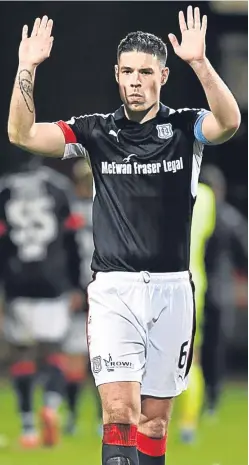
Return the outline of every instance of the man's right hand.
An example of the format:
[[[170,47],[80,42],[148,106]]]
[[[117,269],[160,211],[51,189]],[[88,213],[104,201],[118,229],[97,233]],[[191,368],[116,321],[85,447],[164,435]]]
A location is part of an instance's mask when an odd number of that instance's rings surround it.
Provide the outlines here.
[[[31,66],[37,66],[50,56],[54,38],[51,35],[53,24],[53,20],[48,18],[47,16],[43,16],[42,21],[39,17],[35,20],[32,32],[30,37],[28,37],[28,27],[26,24],[23,28],[22,34],[22,38],[19,49],[19,60],[20,64],[27,64]]]

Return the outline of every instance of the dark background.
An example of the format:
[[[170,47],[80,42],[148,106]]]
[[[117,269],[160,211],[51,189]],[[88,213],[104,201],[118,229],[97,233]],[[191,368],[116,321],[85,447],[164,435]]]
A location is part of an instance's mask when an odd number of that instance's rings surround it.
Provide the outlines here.
[[[19,163],[10,153],[6,132],[9,103],[14,79],[18,63],[18,49],[23,24],[28,24],[31,32],[34,18],[46,14],[54,20],[54,44],[50,58],[38,68],[35,87],[35,99],[37,115],[37,121],[51,121],[59,119],[68,119],[73,115],[96,112],[103,113],[112,112],[120,103],[117,87],[115,83],[113,68],[116,61],[116,50],[120,40],[129,32],[135,30],[148,31],[160,36],[168,44],[168,65],[171,71],[169,80],[162,92],[162,102],[173,108],[192,107],[207,107],[206,98],[198,81],[191,69],[175,55],[167,37],[169,32],[173,32],[180,38],[178,22],[178,10],[186,10],[188,2],[135,2],[29,2],[11,2],[0,2],[1,32],[1,71],[2,82],[0,94],[1,107],[0,118],[1,155],[0,160],[0,175],[13,168],[13,163]],[[217,14],[212,7],[212,2],[192,2],[192,6],[200,6],[202,14],[208,14],[207,49],[207,56],[226,82],[226,78],[234,84],[233,92],[247,93],[247,89],[242,90],[239,80],[242,72],[239,65],[247,66],[247,53],[242,54],[241,45],[232,38],[237,34],[247,42],[247,16],[240,14]],[[242,122],[240,130],[232,140],[219,147],[210,147],[205,150],[204,164],[206,161],[218,164],[224,172],[228,181],[228,199],[246,214],[247,207],[247,121],[248,117],[247,104],[241,102]],[[232,46],[225,50],[221,39],[228,34],[231,39]],[[66,172],[69,166],[58,161],[51,162],[60,170]],[[229,73],[223,63],[228,63]],[[241,61],[235,59],[242,56]],[[247,94],[244,98],[247,103]]]

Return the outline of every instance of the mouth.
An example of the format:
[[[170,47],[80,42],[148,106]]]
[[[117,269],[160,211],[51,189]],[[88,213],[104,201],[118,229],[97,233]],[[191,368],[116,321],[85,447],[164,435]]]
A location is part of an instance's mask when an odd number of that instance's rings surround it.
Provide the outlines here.
[[[143,96],[142,95],[137,93],[134,93],[130,95],[130,98],[143,98]]]

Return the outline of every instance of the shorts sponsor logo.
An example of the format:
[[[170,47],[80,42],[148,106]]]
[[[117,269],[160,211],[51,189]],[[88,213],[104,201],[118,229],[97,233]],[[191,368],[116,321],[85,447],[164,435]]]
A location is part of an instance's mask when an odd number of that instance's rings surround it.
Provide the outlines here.
[[[128,361],[123,361],[125,360],[119,361],[113,361],[113,360],[110,354],[109,355],[109,360],[103,359],[107,370],[108,372],[112,372],[116,369],[118,369],[123,368],[121,369],[128,368],[132,369],[134,368],[134,364],[132,362]]]
[[[92,362],[92,370],[94,374],[98,374],[102,369],[102,361],[100,356],[95,356],[97,357],[93,357]]]

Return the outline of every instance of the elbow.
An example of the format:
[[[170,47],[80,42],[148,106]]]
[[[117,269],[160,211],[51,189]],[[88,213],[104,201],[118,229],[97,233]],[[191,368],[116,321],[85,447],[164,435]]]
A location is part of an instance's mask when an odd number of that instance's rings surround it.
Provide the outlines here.
[[[12,128],[8,125],[7,134],[8,132],[8,138],[10,143],[15,145],[19,145],[20,143],[18,132]]]
[[[19,145],[18,143],[18,139],[17,134],[13,133],[8,131],[8,138],[10,143],[14,145]]]
[[[239,128],[241,123],[241,114],[238,108],[237,110],[234,114],[229,123],[229,127],[226,129],[228,130],[235,134]]]
[[[235,134],[238,130],[240,126],[241,122],[241,115],[239,111],[239,109],[233,116],[227,124],[223,128],[223,135],[224,135],[226,140],[227,140],[234,136]]]
[[[8,127],[8,138],[10,143],[24,149],[26,149],[28,145],[28,139],[23,139],[18,132]]]

